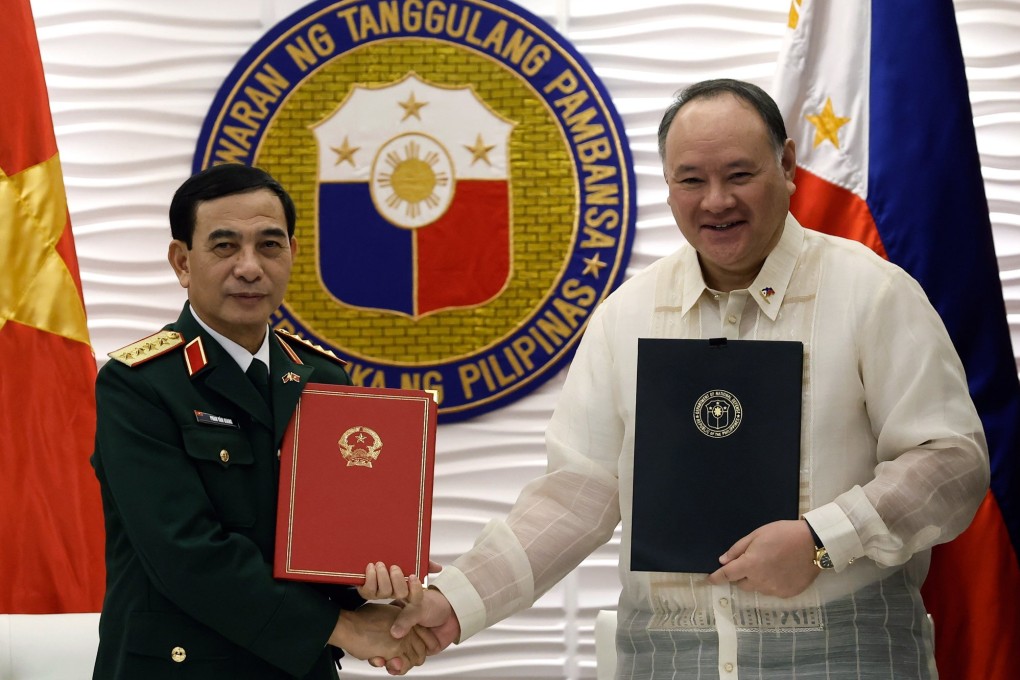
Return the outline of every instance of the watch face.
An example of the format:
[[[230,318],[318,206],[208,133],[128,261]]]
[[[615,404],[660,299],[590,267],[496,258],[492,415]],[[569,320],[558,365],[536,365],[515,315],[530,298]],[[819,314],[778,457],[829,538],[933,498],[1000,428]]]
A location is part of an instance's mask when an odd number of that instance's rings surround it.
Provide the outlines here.
[[[816,550],[815,560],[814,561],[817,566],[822,569],[833,569],[833,564],[829,555],[825,548],[820,548]]]

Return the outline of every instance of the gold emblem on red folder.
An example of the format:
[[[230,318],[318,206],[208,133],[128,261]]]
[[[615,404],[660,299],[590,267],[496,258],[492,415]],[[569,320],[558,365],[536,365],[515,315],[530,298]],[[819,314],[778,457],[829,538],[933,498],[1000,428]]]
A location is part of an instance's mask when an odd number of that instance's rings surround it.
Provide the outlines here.
[[[380,454],[382,446],[381,437],[373,430],[363,426],[357,426],[347,430],[338,442],[339,448],[349,467],[363,467],[372,468],[372,462],[376,460]]]

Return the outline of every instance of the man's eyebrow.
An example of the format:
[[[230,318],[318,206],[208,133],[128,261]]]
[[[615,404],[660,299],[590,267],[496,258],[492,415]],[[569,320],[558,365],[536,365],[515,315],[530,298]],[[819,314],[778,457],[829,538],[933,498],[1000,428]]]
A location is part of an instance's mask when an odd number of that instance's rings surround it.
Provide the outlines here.
[[[222,228],[212,230],[206,239],[210,241],[224,239],[235,239],[239,238],[239,232],[230,229]]]
[[[747,158],[745,159],[739,159],[728,162],[722,166],[725,169],[731,169],[749,167],[753,167],[758,164],[752,159]],[[699,165],[685,164],[679,164],[674,169],[675,172],[691,172],[701,170],[703,166]]]
[[[261,237],[277,237],[288,238],[288,232],[284,229],[280,227],[265,227],[258,232]]]
[[[222,228],[212,230],[206,239],[210,241],[225,239],[239,240],[241,236],[240,232],[230,229]],[[262,238],[270,237],[287,238],[287,231],[280,227],[266,227],[258,231],[258,236]]]

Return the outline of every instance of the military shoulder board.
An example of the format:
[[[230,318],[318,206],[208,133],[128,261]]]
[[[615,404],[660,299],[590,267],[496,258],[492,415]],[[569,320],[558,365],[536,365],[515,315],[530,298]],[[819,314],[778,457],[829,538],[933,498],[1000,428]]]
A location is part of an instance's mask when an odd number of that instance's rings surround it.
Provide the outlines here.
[[[319,354],[327,357],[342,366],[346,366],[348,362],[338,357],[330,350],[283,329],[275,329],[276,334],[287,343],[298,344]]]
[[[139,365],[164,354],[184,344],[184,340],[180,333],[173,331],[163,330],[119,349],[109,353],[108,356],[113,359],[132,367]]]

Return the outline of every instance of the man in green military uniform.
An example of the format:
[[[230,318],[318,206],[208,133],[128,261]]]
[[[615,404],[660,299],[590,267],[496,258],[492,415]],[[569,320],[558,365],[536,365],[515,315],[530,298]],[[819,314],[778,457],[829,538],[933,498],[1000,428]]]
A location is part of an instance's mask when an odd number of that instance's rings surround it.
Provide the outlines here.
[[[272,578],[280,441],[304,386],[309,382],[349,384],[342,361],[304,340],[268,329],[269,317],[282,301],[296,251],[294,204],[283,188],[264,171],[237,164],[209,168],[186,181],[175,194],[170,210],[172,237],[168,258],[189,299],[178,319],[160,332],[113,353],[97,378],[97,431],[93,462],[102,490],[107,537],[107,588],[100,625],[100,644],[93,677],[104,680],[173,678],[334,679],[341,648],[357,658],[386,658],[390,672],[402,674],[423,661],[429,632],[421,629],[410,643],[391,639],[388,630],[399,609],[387,605],[367,604],[354,588],[281,581]]]

